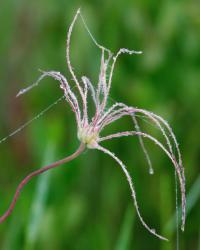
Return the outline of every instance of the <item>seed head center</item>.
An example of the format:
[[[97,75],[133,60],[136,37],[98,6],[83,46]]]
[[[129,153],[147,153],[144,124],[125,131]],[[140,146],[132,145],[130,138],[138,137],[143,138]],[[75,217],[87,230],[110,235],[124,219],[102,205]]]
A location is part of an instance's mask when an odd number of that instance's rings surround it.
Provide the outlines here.
[[[89,148],[95,148],[97,144],[98,138],[99,138],[98,133],[97,131],[93,131],[95,130],[89,126],[83,128],[79,128],[78,133],[78,139],[83,143]]]

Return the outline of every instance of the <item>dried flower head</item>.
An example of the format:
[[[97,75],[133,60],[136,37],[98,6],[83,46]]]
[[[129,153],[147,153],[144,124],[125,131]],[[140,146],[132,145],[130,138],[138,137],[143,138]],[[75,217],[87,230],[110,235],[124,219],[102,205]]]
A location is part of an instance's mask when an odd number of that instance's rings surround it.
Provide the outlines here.
[[[80,147],[73,155],[34,172],[24,179],[18,188],[12,203],[8,211],[0,219],[1,222],[8,216],[14,207],[17,198],[21,189],[32,177],[70,160],[78,156],[84,149],[86,147],[90,149],[96,149],[112,157],[120,166],[129,184],[136,211],[141,222],[148,231],[161,239],[165,240],[167,239],[160,235],[153,229],[152,229],[145,223],[143,218],[140,213],[133,181],[125,165],[115,154],[104,147],[100,143],[104,141],[127,136],[138,136],[142,148],[150,169],[150,173],[153,174],[153,170],[151,162],[142,138],[146,138],[153,142],[161,149],[162,149],[171,161],[174,167],[179,180],[181,193],[182,209],[182,230],[184,230],[185,220],[185,207],[186,203],[185,192],[185,179],[180,150],[175,136],[169,124],[161,117],[149,111],[129,106],[123,103],[116,102],[112,106],[108,108],[108,98],[110,94],[113,73],[117,59],[120,55],[125,53],[130,55],[143,53],[140,51],[135,51],[122,48],[115,54],[113,55],[110,50],[98,44],[90,32],[79,10],[78,10],[70,26],[67,34],[66,55],[67,66],[80,95],[80,102],[78,97],[72,89],[68,81],[60,72],[52,71],[42,71],[42,74],[35,84],[33,84],[27,88],[20,91],[17,96],[20,96],[39,84],[42,79],[48,76],[53,78],[59,82],[61,88],[64,92],[65,99],[69,104],[75,116],[77,127],[77,136],[81,143]],[[80,16],[83,22],[85,27],[93,41],[101,51],[101,63],[98,83],[96,89],[87,76],[83,76],[79,81],[72,67],[70,60],[70,47],[71,35],[73,28],[78,16]],[[117,133],[101,137],[101,133],[106,126],[125,116],[130,116],[135,126],[135,130],[131,131],[121,131]],[[162,143],[157,139],[149,134],[142,132],[136,118],[138,114],[141,114],[150,120],[161,132],[166,143]],[[88,113],[88,94],[92,97],[95,109],[94,115],[91,118]],[[176,153],[173,154],[172,145],[175,145]]]

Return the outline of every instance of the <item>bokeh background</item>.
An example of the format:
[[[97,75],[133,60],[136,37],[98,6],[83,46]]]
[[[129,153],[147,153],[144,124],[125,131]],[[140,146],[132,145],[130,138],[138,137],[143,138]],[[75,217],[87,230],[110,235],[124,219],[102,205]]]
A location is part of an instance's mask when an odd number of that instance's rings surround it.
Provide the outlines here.
[[[185,167],[187,186],[187,216],[185,233],[180,233],[180,249],[200,250],[200,145],[199,141],[200,125],[200,1],[185,1],[111,0],[94,1],[44,0],[1,0],[0,5],[0,137],[2,138],[43,110],[62,95],[57,82],[50,79],[44,80],[41,85],[20,98],[14,98],[17,92],[35,81],[40,74],[38,69],[49,70],[53,69],[64,73],[71,80],[65,61],[65,46],[67,29],[78,7],[82,7],[82,13],[96,39],[102,44],[115,52],[121,47],[144,51],[142,56],[123,55],[118,62],[115,71],[109,105],[115,100],[152,111],[164,117],[172,126],[179,142]],[[170,162],[160,150],[150,142],[145,141],[154,166],[155,174],[149,176],[147,164],[136,137],[117,139],[104,145],[118,155],[126,164],[134,180],[141,212],[146,222],[158,232],[169,238],[169,242],[161,241],[150,234],[141,224],[135,212],[128,185],[119,166],[108,156],[93,150],[88,150],[76,160],[33,179],[24,189],[12,215],[0,227],[0,249],[5,250],[56,250],[54,249],[85,250],[176,249],[175,204],[175,185],[173,168]],[[45,114],[19,133],[0,145],[0,214],[7,209],[17,185],[21,179],[31,171],[70,154],[78,147],[75,119],[67,104],[62,100]],[[86,75],[96,84],[98,77],[100,51],[94,46],[79,19],[73,33],[71,47],[72,64],[78,76]],[[104,134],[114,131],[133,129],[131,122],[127,117],[108,127]],[[158,131],[142,117],[138,117],[142,129],[160,138]]]

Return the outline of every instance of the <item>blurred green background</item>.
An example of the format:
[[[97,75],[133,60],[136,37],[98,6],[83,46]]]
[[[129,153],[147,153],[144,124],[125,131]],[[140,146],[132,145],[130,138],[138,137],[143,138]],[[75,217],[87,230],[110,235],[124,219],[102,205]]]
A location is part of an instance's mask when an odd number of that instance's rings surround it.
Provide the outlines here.
[[[180,233],[180,249],[200,250],[200,146],[199,142],[200,124],[200,1],[184,1],[116,0],[89,1],[45,0],[0,0],[0,138],[4,137],[16,128],[33,117],[62,95],[57,82],[50,79],[44,80],[41,85],[20,98],[14,98],[17,92],[35,81],[40,74],[37,69],[61,71],[71,81],[65,59],[65,46],[67,29],[78,7],[82,7],[82,13],[91,31],[99,43],[115,52],[121,47],[144,51],[143,55],[135,56],[122,55],[117,64],[111,92],[110,105],[115,100],[155,112],[169,121],[179,141],[185,167],[187,186],[187,216],[185,233]],[[76,160],[33,179],[24,189],[12,215],[0,227],[0,249],[5,250],[63,249],[82,250],[176,249],[176,230],[174,226],[175,200],[175,191],[174,172],[171,163],[157,147],[145,140],[156,173],[149,176],[147,164],[136,137],[115,140],[103,144],[118,155],[126,164],[134,180],[141,212],[146,222],[158,232],[169,238],[170,242],[163,242],[151,235],[141,224],[135,212],[128,185],[119,166],[108,156],[93,150],[88,150]],[[70,154],[75,151],[79,144],[76,133],[75,119],[67,103],[61,101],[43,116],[19,133],[0,145],[0,211],[1,215],[7,209],[17,185],[21,179],[31,171]],[[95,84],[98,78],[100,52],[92,43],[79,19],[73,33],[71,47],[72,64],[78,76],[87,75]],[[132,124],[127,117],[108,127],[104,134],[120,130],[132,130]],[[144,120],[140,119],[142,129],[161,138],[157,130]]]

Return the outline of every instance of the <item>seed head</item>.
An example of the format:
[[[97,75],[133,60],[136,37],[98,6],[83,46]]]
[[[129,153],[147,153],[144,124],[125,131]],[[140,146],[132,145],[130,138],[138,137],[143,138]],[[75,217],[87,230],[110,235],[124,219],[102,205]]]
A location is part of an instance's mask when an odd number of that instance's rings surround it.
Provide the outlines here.
[[[149,166],[149,171],[152,175],[153,170],[151,161],[143,141],[144,138],[149,140],[156,144],[167,156],[170,160],[175,170],[178,177],[181,192],[182,214],[182,230],[184,230],[185,220],[185,209],[186,205],[185,190],[185,178],[181,155],[178,143],[172,130],[168,123],[161,117],[149,111],[129,106],[123,103],[116,102],[110,107],[108,107],[108,99],[110,94],[113,72],[118,58],[121,54],[138,55],[142,52],[121,48],[118,52],[114,54],[108,49],[97,43],[88,28],[81,14],[80,10],[78,10],[72,21],[67,34],[66,53],[66,59],[68,68],[78,91],[78,96],[73,91],[68,81],[62,73],[55,71],[42,71],[42,74],[36,82],[27,88],[22,90],[18,94],[18,96],[23,94],[39,84],[42,79],[46,77],[51,77],[58,81],[61,89],[64,91],[65,98],[74,114],[77,125],[77,136],[81,143],[81,153],[85,146],[90,149],[96,149],[112,157],[118,164],[121,168],[128,182],[135,207],[139,218],[144,227],[151,233],[164,241],[167,239],[160,235],[153,229],[146,224],[140,212],[137,200],[135,188],[131,177],[124,163],[112,152],[101,145],[101,142],[117,138],[131,136],[137,136],[146,159]],[[88,77],[82,76],[80,80],[76,75],[71,64],[70,57],[70,47],[71,35],[73,28],[78,16],[82,19],[84,26],[95,45],[101,50],[101,63],[98,82],[96,85],[92,84]],[[129,116],[133,123],[135,130],[125,131],[121,131],[117,133],[101,137],[101,133],[107,126],[120,119],[125,116]],[[137,115],[141,115],[146,118],[159,129],[163,137],[163,142],[141,130],[137,120]],[[88,94],[92,97],[95,113],[91,116],[89,115],[88,102]]]

